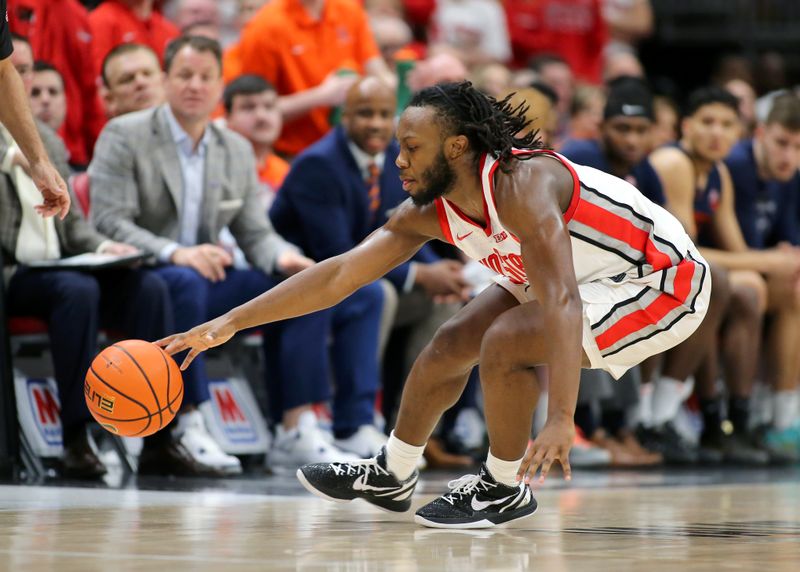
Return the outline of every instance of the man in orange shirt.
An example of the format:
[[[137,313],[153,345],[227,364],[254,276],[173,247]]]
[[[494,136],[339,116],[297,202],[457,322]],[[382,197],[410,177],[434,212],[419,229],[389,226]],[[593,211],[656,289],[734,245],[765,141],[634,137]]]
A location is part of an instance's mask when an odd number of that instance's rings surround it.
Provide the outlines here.
[[[393,76],[380,56],[369,27],[366,13],[361,5],[354,0],[273,0],[261,9],[244,30],[240,47],[242,72],[260,75],[274,84],[280,97],[279,105],[287,125],[275,146],[277,153],[293,156],[323,136],[330,128],[329,118],[330,108],[342,103],[348,89],[356,79],[356,74],[379,75],[394,85]],[[344,71],[356,72],[346,75],[336,75]],[[234,78],[226,75],[226,82]]]
[[[162,60],[167,43],[181,34],[178,28],[153,8],[154,0],[106,0],[88,15],[93,38],[93,47],[94,69],[100,70],[104,59],[108,52],[118,44],[134,42],[144,44],[152,48]]]
[[[280,134],[283,123],[278,104],[278,97],[274,87],[261,77],[254,75],[245,75],[237,78],[226,86],[223,97],[227,127],[237,132],[248,140],[253,147],[257,162],[259,180],[262,185],[268,187],[265,198],[265,213],[289,170],[289,164],[273,152],[273,145]]]

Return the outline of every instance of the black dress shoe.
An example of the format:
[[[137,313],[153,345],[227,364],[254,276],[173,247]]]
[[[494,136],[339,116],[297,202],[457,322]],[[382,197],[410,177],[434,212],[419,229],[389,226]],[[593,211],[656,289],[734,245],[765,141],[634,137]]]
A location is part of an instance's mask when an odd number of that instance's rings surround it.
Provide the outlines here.
[[[139,458],[138,475],[212,477],[224,477],[224,473],[213,467],[198,462],[181,443],[173,440],[167,440],[154,445],[145,444]]]
[[[106,474],[107,470],[105,466],[95,453],[88,440],[88,434],[84,431],[80,431],[75,437],[65,444],[62,464],[64,477],[86,480],[97,479]]]

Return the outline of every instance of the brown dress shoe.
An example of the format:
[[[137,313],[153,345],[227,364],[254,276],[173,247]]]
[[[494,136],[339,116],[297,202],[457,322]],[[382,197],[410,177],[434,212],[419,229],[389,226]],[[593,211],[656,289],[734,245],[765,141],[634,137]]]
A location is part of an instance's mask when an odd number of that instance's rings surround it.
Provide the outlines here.
[[[75,479],[90,480],[99,479],[108,472],[105,466],[95,453],[88,440],[88,436],[85,431],[81,431],[67,443],[65,443],[62,463],[63,469],[63,476]]]
[[[434,469],[442,469],[469,468],[475,466],[475,462],[470,456],[453,454],[446,451],[441,441],[437,438],[431,438],[428,442],[424,451],[424,455],[427,462],[427,468]]]
[[[139,458],[138,475],[176,476],[203,477],[222,477],[226,474],[215,468],[198,462],[180,442],[173,440],[168,440],[152,446],[146,444],[143,448]]]

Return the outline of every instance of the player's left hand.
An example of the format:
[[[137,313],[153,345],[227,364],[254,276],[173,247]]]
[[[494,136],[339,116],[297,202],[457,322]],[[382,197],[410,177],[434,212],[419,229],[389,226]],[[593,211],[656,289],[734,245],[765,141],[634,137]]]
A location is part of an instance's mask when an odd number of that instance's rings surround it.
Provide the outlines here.
[[[563,470],[565,480],[571,480],[571,468],[569,462],[569,454],[575,434],[574,423],[572,419],[565,418],[560,420],[548,421],[538,436],[529,447],[520,465],[517,475],[518,480],[524,480],[527,485],[540,469],[539,483],[543,483],[555,460],[559,462]]]
[[[170,356],[188,349],[188,353],[180,367],[183,372],[199,354],[207,349],[221,345],[229,340],[237,331],[235,325],[228,319],[226,314],[215,319],[195,327],[184,333],[175,334],[154,342],[157,345],[162,347]]]
[[[35,206],[36,211],[43,217],[49,217],[57,214],[63,221],[69,210],[71,201],[67,186],[63,179],[53,165],[48,161],[40,161],[30,165],[30,175],[35,184],[42,194],[44,200],[43,204]]]

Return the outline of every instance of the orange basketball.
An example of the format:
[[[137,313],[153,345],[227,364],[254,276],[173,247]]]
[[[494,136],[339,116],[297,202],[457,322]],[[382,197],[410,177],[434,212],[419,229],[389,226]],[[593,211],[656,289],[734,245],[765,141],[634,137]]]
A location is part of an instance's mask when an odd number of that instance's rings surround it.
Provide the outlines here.
[[[104,349],[94,360],[85,378],[84,390],[86,403],[93,417],[107,430],[120,436],[143,437],[155,433],[170,423],[180,408],[183,396],[183,382],[180,370],[175,361],[158,346],[142,340],[124,340]]]

